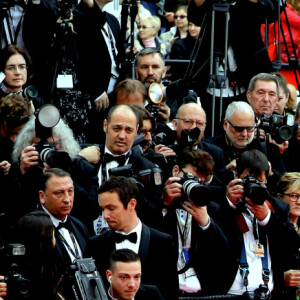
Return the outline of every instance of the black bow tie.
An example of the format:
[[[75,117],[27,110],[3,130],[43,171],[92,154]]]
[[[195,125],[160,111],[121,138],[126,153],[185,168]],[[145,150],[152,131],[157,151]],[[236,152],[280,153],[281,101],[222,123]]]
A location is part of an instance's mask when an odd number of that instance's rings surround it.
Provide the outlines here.
[[[133,243],[136,243],[137,241],[137,233],[135,232],[131,233],[128,235],[126,235],[114,232],[114,236],[115,240],[116,243],[120,243],[127,239],[128,240]]]
[[[125,154],[123,155],[115,156],[108,153],[105,153],[104,156],[103,162],[107,164],[108,163],[112,161],[117,161],[121,167],[122,166],[125,164],[126,158],[127,158]]]
[[[55,228],[58,230],[62,228],[66,228],[68,230],[72,231],[72,228],[71,221],[68,217],[67,220],[64,222],[59,222],[58,226]]]

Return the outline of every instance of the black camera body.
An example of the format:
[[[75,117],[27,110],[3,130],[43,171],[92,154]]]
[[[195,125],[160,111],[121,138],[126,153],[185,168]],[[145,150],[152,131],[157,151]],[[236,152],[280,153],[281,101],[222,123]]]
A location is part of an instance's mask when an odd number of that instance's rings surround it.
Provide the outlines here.
[[[198,139],[201,132],[200,128],[196,127],[190,130],[185,129],[181,131],[181,135],[179,140],[178,147],[182,149],[186,147],[188,147],[192,148]]]
[[[270,116],[264,114],[261,119],[261,122],[259,127],[265,131],[266,133],[270,134],[271,138],[280,144],[291,139],[293,135],[294,116],[292,115],[288,115],[284,116],[277,114],[273,114]]]
[[[112,176],[123,176],[128,178],[132,180],[137,183],[137,184],[143,188],[145,184],[149,184],[152,186],[158,186],[162,185],[162,170],[159,168],[147,169],[143,169],[137,172],[137,174],[133,171],[132,164],[129,164],[124,166],[113,168],[109,170],[109,175]]]
[[[158,112],[160,111],[160,105],[158,104],[154,104],[153,102],[149,102],[145,107],[152,115],[156,120],[158,116]]]
[[[63,292],[66,299],[87,300],[108,300],[108,298],[104,284],[92,258],[86,258],[82,259],[77,259],[74,265],[71,265],[63,277]]]
[[[267,300],[269,299],[269,295],[267,294],[268,290],[268,286],[265,284],[260,284],[258,288],[254,291],[252,292],[248,291],[243,295],[245,295],[245,299],[254,300]]]
[[[244,178],[243,178],[241,183],[237,183],[243,185],[244,189],[244,198],[247,197],[251,199],[256,205],[263,205],[264,201],[269,198],[269,194],[268,190],[264,187],[261,186],[261,182],[254,177],[252,176],[248,176]]]
[[[195,176],[190,173],[184,173],[183,177],[181,177],[179,182],[182,186],[182,196],[173,200],[173,204],[174,204],[176,208],[182,208],[182,205],[184,201],[188,200],[188,198],[190,198],[196,206],[207,206],[212,198],[212,192],[209,187],[204,184],[203,183],[199,178]]]
[[[5,263],[7,263],[7,275],[5,274],[3,282],[7,283],[8,293],[7,299],[11,300],[20,299],[31,299],[33,290],[32,282],[28,279],[27,279],[21,274],[24,274],[24,269],[22,266],[22,261],[24,257],[25,253],[25,247],[21,244],[15,243],[13,244],[8,244],[5,249]]]

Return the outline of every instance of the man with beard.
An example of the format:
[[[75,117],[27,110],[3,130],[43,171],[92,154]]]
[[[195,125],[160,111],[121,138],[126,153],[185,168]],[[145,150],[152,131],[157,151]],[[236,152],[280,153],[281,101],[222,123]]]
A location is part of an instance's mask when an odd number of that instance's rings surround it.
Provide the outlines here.
[[[139,52],[136,56],[135,65],[136,74],[136,78],[142,82],[146,87],[155,82],[156,82],[161,84],[166,75],[167,69],[165,65],[165,60],[163,56],[158,49],[154,48],[145,48]],[[176,94],[176,99],[174,96],[170,97],[168,95],[164,95],[166,99],[166,104],[170,107],[171,111],[170,119],[174,118],[178,107],[185,103],[193,102],[197,102],[197,94],[192,91],[186,91],[185,95],[181,95],[182,89],[177,91],[175,87],[176,91],[171,94]],[[165,105],[162,101],[159,108],[162,109]],[[161,114],[160,110],[158,113],[159,117]]]

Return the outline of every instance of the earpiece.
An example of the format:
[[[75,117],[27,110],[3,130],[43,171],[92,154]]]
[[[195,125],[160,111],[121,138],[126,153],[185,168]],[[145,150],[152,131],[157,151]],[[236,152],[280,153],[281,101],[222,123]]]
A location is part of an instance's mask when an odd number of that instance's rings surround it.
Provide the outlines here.
[[[111,276],[109,276],[108,279],[109,283],[111,283]]]

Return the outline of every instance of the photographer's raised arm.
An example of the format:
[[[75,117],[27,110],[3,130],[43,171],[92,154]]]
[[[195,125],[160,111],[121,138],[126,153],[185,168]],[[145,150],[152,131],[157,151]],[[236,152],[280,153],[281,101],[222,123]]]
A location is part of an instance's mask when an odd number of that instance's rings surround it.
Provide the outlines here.
[[[239,200],[243,198],[244,189],[242,185],[238,183],[241,183],[241,179],[235,179],[230,182],[229,183],[226,190],[226,197],[231,201],[233,205],[236,205]]]
[[[33,145],[29,146],[28,146],[22,151],[20,159],[20,170],[23,176],[26,172],[30,167],[38,165],[39,155],[39,154],[36,150],[36,148]]]
[[[180,179],[179,177],[170,177],[167,181],[165,185],[162,197],[164,206],[168,206],[172,204],[174,199],[180,197],[181,197],[182,185],[177,182],[181,180]]]

